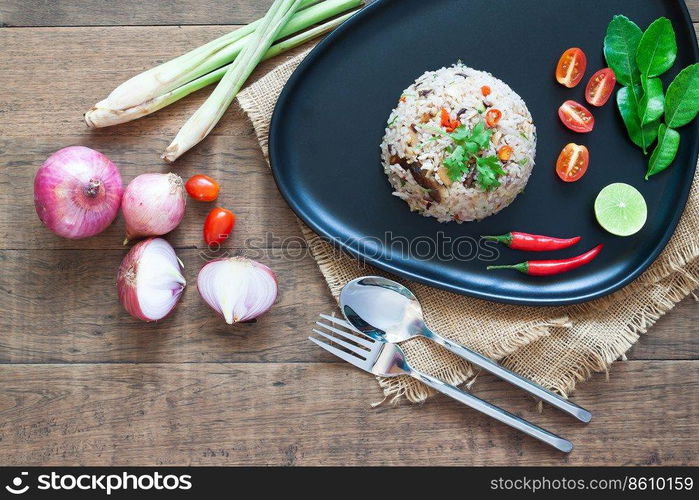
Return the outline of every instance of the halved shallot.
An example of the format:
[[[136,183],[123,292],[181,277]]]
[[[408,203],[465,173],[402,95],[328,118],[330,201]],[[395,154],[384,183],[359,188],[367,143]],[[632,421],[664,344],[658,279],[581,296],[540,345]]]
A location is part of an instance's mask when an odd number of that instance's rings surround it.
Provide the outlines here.
[[[140,242],[133,247],[124,258],[119,269],[117,279],[117,285],[119,297],[122,304],[129,313],[136,318],[146,321],[157,321],[168,315],[177,304],[186,284],[186,280],[182,274],[183,266],[171,245],[162,238],[150,238]]]
[[[242,257],[221,258],[210,262],[203,267],[199,273],[197,280],[197,287],[202,298],[218,313],[223,316],[227,324],[250,321],[265,313],[273,304],[277,295],[277,281],[274,272],[266,266],[253,260]]]

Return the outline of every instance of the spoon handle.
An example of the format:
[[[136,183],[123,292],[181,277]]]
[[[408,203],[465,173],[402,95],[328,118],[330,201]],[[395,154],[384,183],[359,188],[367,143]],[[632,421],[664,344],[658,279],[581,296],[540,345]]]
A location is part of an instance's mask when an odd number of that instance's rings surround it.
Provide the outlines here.
[[[453,342],[431,331],[427,330],[422,334],[441,345],[453,353],[481,368],[543,400],[555,407],[571,415],[581,421],[586,423],[590,421],[592,417],[591,413],[585,409],[569,401],[531,381],[503,367],[486,357],[459,344]]]
[[[409,374],[434,389],[464,404],[505,424],[529,435],[565,453],[569,453],[573,448],[573,444],[569,441],[508,412],[469,393],[461,390],[429,375],[410,368]]]

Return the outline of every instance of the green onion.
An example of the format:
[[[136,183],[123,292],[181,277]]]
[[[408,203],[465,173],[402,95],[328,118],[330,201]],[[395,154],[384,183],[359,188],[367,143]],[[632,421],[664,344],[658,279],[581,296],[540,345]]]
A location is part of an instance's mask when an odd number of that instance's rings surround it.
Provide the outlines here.
[[[133,77],[120,85],[105,99],[97,104],[84,115],[87,126],[99,128],[123,123],[151,113],[208,84],[217,81],[222,77],[214,78],[208,74],[223,66],[231,63],[240,53],[264,19],[260,19],[223,36],[187,53]],[[301,0],[299,8],[305,8],[294,14],[289,21],[276,35],[277,40],[299,32],[311,26],[362,4],[363,0],[327,0],[308,7],[318,0]],[[200,82],[192,87],[187,85],[203,77],[211,80],[202,86]],[[296,45],[291,44],[281,51],[288,50]],[[315,31],[320,35],[326,31]],[[180,89],[184,86],[193,90]]]

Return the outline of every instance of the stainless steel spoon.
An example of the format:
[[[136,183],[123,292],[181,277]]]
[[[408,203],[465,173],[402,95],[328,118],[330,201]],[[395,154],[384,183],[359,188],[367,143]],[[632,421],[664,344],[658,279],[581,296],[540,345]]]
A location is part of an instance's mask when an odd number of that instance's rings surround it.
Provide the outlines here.
[[[501,366],[488,358],[457,343],[451,341],[430,330],[425,323],[420,303],[412,292],[401,284],[383,277],[367,276],[350,281],[342,290],[340,296],[340,307],[345,317],[356,329],[373,338],[383,338],[389,342],[398,343],[417,336],[429,338],[462,358],[543,400],[583,422],[589,422],[592,417],[590,412],[579,406]]]

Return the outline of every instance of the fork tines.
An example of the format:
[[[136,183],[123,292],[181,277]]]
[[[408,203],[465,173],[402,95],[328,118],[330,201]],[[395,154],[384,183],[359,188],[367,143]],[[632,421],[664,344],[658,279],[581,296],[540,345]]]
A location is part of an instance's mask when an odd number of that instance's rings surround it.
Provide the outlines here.
[[[350,324],[343,320],[329,315],[321,314],[320,317],[344,328],[341,329],[317,320],[316,324],[322,329],[313,328],[312,331],[329,342],[310,336],[309,339],[320,347],[348,362],[366,371],[371,371],[375,361],[381,351],[382,344],[364,336],[354,330]]]

